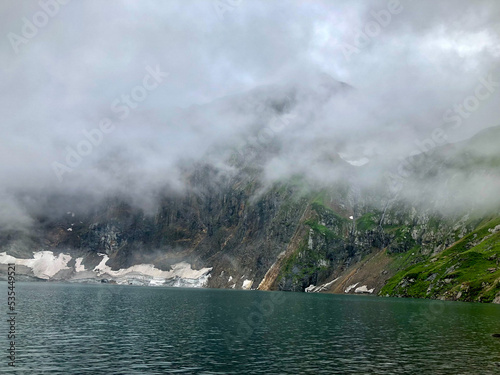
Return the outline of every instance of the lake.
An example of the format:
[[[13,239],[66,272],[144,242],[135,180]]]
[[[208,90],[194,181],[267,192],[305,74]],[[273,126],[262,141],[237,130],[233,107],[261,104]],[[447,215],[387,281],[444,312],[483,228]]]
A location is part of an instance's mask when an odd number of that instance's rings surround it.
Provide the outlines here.
[[[491,333],[500,333],[500,306],[496,305],[342,295],[128,286],[49,283],[16,283],[16,368],[8,367],[7,282],[2,282],[1,302],[3,315],[0,325],[3,349],[0,372],[20,374],[311,374],[500,374],[500,339],[492,337]]]

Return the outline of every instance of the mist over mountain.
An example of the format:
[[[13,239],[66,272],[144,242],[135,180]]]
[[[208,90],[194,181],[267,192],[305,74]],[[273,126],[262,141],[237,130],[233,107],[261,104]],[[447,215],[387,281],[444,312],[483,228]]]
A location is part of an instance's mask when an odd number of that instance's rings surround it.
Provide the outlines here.
[[[442,126],[444,113],[473,93],[481,78],[498,81],[498,5],[494,2],[399,3],[398,12],[370,41],[358,45],[356,37],[376,15],[389,9],[386,1],[352,5],[347,2],[298,2],[293,6],[256,1],[242,3],[219,16],[210,2],[168,3],[145,2],[140,6],[130,1],[109,5],[93,2],[60,4],[53,17],[23,44],[11,35],[22,37],[40,6],[34,2],[2,4],[2,25],[2,43],[2,111],[4,115],[2,143],[2,205],[14,221],[24,209],[13,196],[21,190],[39,196],[72,192],[92,196],[112,195],[125,192],[141,206],[167,185],[180,190],[183,184],[178,167],[180,161],[206,161],[208,153],[218,165],[226,165],[224,149],[238,146],[258,136],[282,105],[295,119],[271,136],[265,131],[260,135],[281,150],[267,161],[266,174],[270,180],[304,172],[328,183],[340,176],[328,166],[328,158],[340,151],[352,159],[408,157],[410,151],[419,149],[414,142],[431,138],[433,129]],[[451,120],[443,137],[452,142],[498,124],[496,85],[493,94],[471,114],[463,117],[459,127]],[[83,132],[98,129],[102,118],[109,118],[114,128],[69,172],[62,171],[63,181],[59,181],[53,162],[66,164],[68,149],[76,150],[80,142],[87,140]],[[129,96],[152,70],[160,83],[137,102]],[[333,94],[336,82],[344,82],[353,89]],[[360,51],[346,57],[345,46],[355,47]],[[146,18],[150,21],[137,26],[138,21]]]

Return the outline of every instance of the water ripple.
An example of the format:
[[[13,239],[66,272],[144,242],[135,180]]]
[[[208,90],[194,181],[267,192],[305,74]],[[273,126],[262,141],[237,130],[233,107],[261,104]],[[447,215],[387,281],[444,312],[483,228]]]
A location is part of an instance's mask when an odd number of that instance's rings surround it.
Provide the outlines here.
[[[491,337],[491,333],[500,331],[500,306],[367,297],[233,291],[127,287],[92,285],[18,283],[17,292],[18,313],[16,342],[18,374],[258,374],[498,374],[500,368],[494,362],[500,362],[500,340]],[[6,320],[2,319],[0,330],[7,332]],[[6,335],[2,335],[3,345],[7,347]],[[4,294],[0,303],[6,305]]]

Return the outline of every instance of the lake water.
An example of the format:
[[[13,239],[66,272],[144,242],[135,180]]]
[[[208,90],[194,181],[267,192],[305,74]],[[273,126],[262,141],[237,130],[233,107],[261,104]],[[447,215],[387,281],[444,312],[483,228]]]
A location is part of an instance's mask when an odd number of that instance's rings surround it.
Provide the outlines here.
[[[30,374],[301,374],[500,374],[500,339],[491,337],[491,333],[500,333],[500,305],[495,305],[354,296],[248,291],[164,288],[145,287],[17,282],[16,287],[16,368],[8,367],[6,353],[1,356],[0,373]],[[0,322],[2,352],[7,353],[7,283],[2,281],[1,301],[4,318]]]

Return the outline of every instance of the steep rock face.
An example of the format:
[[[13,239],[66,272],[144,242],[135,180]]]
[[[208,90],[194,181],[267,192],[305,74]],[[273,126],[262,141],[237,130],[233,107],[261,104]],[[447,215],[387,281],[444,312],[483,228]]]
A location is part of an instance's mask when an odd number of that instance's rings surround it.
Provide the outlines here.
[[[296,230],[307,204],[307,199],[297,193],[297,186],[280,184],[260,193],[261,186],[254,176],[256,171],[245,172],[228,179],[209,166],[199,166],[189,177],[190,189],[182,194],[166,194],[157,212],[152,216],[116,200],[110,201],[102,210],[89,213],[68,212],[60,218],[40,222],[35,234],[12,233],[0,251],[21,258],[31,258],[34,251],[51,251],[83,258],[82,265],[91,270],[98,266],[105,255],[110,259],[105,263],[113,270],[126,269],[139,264],[151,264],[161,270],[169,271],[173,265],[185,261],[195,269],[210,267],[212,271],[206,286],[241,288],[247,279],[246,288],[256,287],[276,258],[285,248]]]
[[[369,206],[359,198],[357,202],[358,214],[366,212],[360,216],[349,215],[349,210],[334,212],[334,206],[324,201],[326,197],[329,202],[335,201],[323,193],[320,199],[314,199],[310,205],[312,213],[302,222],[306,229],[300,243],[284,262],[275,287],[284,290],[304,291],[310,285],[318,285],[339,277],[352,265],[358,263],[365,257],[384,249],[386,253],[395,257],[409,252],[424,257],[442,251],[475,227],[475,222],[466,222],[463,218],[447,219],[441,218],[436,214],[432,215],[425,211],[418,214],[416,208],[398,203],[385,208],[385,212]],[[337,202],[338,205],[348,208],[348,202]],[[374,290],[379,292],[381,285],[374,285]]]

